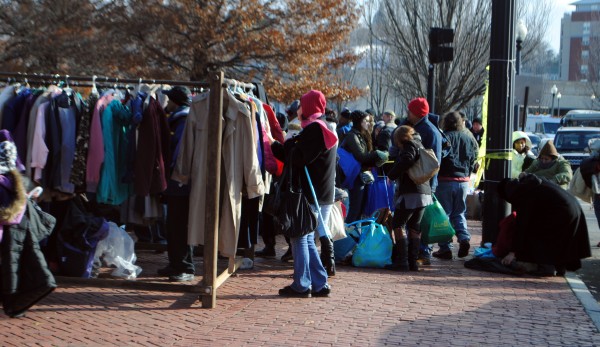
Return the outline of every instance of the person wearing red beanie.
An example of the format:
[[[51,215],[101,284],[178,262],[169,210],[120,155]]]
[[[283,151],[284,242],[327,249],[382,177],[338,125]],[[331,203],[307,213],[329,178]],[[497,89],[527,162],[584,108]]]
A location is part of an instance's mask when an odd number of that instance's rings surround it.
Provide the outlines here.
[[[439,163],[441,163],[442,149],[442,136],[440,131],[437,126],[437,122],[434,124],[431,120],[435,119],[438,115],[433,115],[429,113],[430,108],[426,99],[422,97],[418,97],[411,100],[408,105],[408,117],[399,125],[410,125],[420,135],[422,144],[425,148],[434,150]],[[411,245],[408,250],[409,254],[419,252],[420,247],[420,254],[419,258],[422,265],[426,265],[430,264],[431,254],[432,249],[428,245],[424,244],[419,247],[421,232],[420,227],[418,231],[414,227],[408,230],[408,237],[410,238],[409,245]],[[434,193],[438,185],[437,175],[431,179],[430,184],[432,193]],[[399,150],[394,144],[390,149],[390,157],[394,157],[399,154]],[[411,206],[404,206],[410,209]]]
[[[413,114],[415,117],[422,118],[426,116],[429,112],[429,105],[426,99],[421,97],[419,97],[414,99],[409,102],[408,107],[409,112]]]

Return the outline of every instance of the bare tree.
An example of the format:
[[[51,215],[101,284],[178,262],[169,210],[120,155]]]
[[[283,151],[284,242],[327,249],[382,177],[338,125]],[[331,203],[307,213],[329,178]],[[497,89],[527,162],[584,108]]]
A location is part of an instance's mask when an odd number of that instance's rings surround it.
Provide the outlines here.
[[[435,106],[436,112],[443,113],[449,110],[465,108],[471,100],[479,97],[483,94],[487,77],[486,64],[488,66],[491,30],[491,2],[487,0],[380,0],[378,10],[375,16],[377,23],[371,23],[371,32],[376,42],[381,42],[389,48],[389,66],[385,74],[389,79],[386,85],[405,102],[416,96],[426,96],[427,92],[429,33],[431,27],[453,28],[455,32],[453,61],[436,65],[435,86],[436,93]],[[534,6],[523,0],[519,2],[520,15],[531,28],[523,54],[523,60],[527,60],[541,42],[547,27],[548,17],[551,7],[548,0],[536,1]]]

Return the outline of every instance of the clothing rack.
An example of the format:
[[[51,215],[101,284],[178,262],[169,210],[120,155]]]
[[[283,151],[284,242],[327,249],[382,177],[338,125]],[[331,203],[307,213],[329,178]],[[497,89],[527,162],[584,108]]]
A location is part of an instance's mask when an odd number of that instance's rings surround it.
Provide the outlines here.
[[[99,83],[136,83],[181,85],[206,88],[210,89],[209,104],[209,114],[214,130],[208,132],[208,144],[213,142],[214,146],[209,146],[207,154],[207,162],[212,163],[213,170],[208,171],[206,183],[206,207],[204,246],[204,272],[202,280],[188,290],[200,294],[199,299],[202,303],[203,308],[216,308],[216,299],[217,289],[241,266],[242,258],[230,257],[227,268],[221,274],[217,274],[219,210],[220,203],[219,198],[221,170],[222,122],[224,88],[239,86],[241,88],[253,90],[258,89],[260,99],[266,101],[266,96],[262,83],[245,83],[230,79],[225,79],[223,70],[209,73],[208,82],[168,80],[114,78],[108,77],[86,76],[75,76],[52,74],[36,74],[5,72],[0,72],[0,78],[12,78],[16,82],[20,81],[25,82],[30,80],[43,81],[52,81],[57,80]],[[182,288],[182,285],[158,283],[144,283],[140,281],[96,279],[89,279],[68,277],[70,283],[92,284],[107,287],[119,286],[139,288],[143,287],[159,290],[170,290]]]

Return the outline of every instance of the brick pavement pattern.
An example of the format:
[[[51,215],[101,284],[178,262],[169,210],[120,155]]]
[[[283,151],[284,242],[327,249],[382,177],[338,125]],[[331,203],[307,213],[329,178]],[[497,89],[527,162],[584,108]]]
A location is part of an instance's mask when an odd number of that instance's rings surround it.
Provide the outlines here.
[[[563,277],[544,278],[520,277],[474,271],[463,267],[464,259],[449,261],[435,260],[420,273],[398,273],[384,270],[339,267],[337,275],[331,279],[332,293],[331,298],[280,298],[276,291],[291,282],[292,266],[275,260],[257,259],[253,270],[241,270],[218,289],[217,308],[203,310],[196,294],[151,291],[123,288],[101,288],[90,286],[61,285],[57,290],[28,311],[25,318],[12,319],[0,314],[0,346],[500,346],[600,346],[600,335]],[[469,221],[474,245],[480,243],[481,223]],[[278,256],[286,250],[278,248]]]

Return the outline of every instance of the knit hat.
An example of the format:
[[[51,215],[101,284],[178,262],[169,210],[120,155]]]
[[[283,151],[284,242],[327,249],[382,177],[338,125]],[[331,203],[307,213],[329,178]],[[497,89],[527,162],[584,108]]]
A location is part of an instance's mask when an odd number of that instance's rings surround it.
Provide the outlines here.
[[[187,87],[183,86],[175,86],[169,90],[161,92],[169,98],[169,99],[175,103],[180,106],[191,106],[191,91]]]
[[[300,101],[298,100],[294,100],[285,110],[287,114],[292,116],[292,118],[296,117],[296,113],[300,105]]]
[[[8,172],[17,169],[17,149],[15,144],[8,130],[0,130],[0,174],[4,175]]]
[[[373,108],[369,108],[365,110],[365,113],[367,113],[373,116],[375,116],[375,112],[376,113],[374,109]]]
[[[408,106],[408,110],[416,116],[422,118],[426,116],[429,112],[429,106],[427,100],[424,98],[420,97],[414,99],[409,102]]]
[[[359,110],[356,110],[351,112],[350,117],[353,123],[353,126],[357,128],[360,128],[360,123],[361,125],[362,120],[368,116],[368,114],[364,112]]]
[[[340,116],[346,119],[351,119],[351,113],[350,109],[346,108],[344,108],[340,114]]]
[[[472,122],[472,124],[477,123],[481,125],[482,125],[482,121],[481,118],[474,118]]]
[[[538,156],[546,155],[548,156],[555,157],[555,158],[559,156],[559,154],[553,144],[553,140],[550,140],[546,142],[546,143],[540,151]]]

